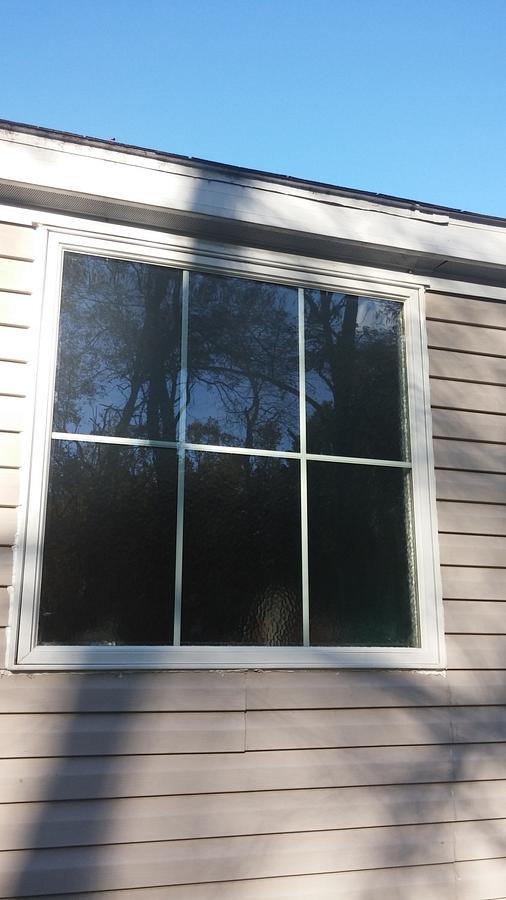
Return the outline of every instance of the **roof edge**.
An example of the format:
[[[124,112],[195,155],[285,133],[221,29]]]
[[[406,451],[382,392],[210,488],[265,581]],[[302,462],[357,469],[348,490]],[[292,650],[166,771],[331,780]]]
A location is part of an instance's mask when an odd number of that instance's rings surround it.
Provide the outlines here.
[[[216,171],[243,176],[251,176],[267,181],[298,186],[304,189],[313,188],[331,195],[372,202],[429,214],[443,214],[464,220],[479,223],[506,226],[506,217],[502,217],[444,206],[386,194],[345,187],[298,177],[224,163],[152,149],[130,144],[33,125],[0,119],[0,129],[33,136],[91,147],[185,165],[200,165]]]

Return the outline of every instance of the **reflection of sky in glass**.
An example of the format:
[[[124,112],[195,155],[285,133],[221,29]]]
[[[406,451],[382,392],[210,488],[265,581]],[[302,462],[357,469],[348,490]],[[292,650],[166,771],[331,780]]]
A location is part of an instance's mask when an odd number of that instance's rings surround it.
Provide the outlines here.
[[[309,452],[386,459],[404,458],[404,399],[402,394],[403,341],[401,303],[320,291],[305,291],[306,378],[307,442]]]
[[[59,341],[59,359],[57,372],[54,429],[58,431],[140,438],[175,440],[180,356],[180,272],[159,266],[68,253],[65,259]]]
[[[188,365],[189,373],[189,398],[187,414],[187,440],[198,443],[292,450],[298,449],[299,416],[297,291],[292,288],[220,276],[191,274],[190,281]]]

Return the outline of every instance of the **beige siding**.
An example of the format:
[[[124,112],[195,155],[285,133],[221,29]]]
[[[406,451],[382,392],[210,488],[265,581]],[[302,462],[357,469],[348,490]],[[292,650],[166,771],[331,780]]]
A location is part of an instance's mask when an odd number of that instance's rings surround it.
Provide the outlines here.
[[[442,500],[437,503],[439,528],[441,532],[468,533],[475,534],[506,535],[506,505],[491,503],[487,504],[463,502],[455,502]]]
[[[296,672],[17,673],[0,675],[0,897],[56,896],[128,900],[413,900],[488,900],[506,895],[506,714],[506,486],[504,401],[506,305],[494,302],[435,294],[427,298],[441,558],[449,671],[444,673],[330,671]],[[5,631],[18,498],[25,396],[29,381],[33,234],[31,229],[0,225],[0,540],[0,634]]]
[[[471,601],[465,602],[454,600],[445,600],[445,620],[447,633],[486,634],[506,634],[506,602]]]
[[[436,349],[431,349],[431,374],[433,378],[444,378],[468,382],[506,385],[506,364],[503,357],[477,355]]]
[[[455,900],[455,873],[452,863],[426,867],[403,867],[354,872],[341,872],[318,875],[289,876],[266,880],[249,879],[233,882],[216,882],[209,884],[145,888],[135,890],[80,894],[83,900],[182,900],[336,900],[408,900],[451,900]],[[75,900],[75,895],[65,894],[59,896],[58,900]],[[495,866],[496,877],[495,884],[499,884],[497,877],[505,870]],[[487,885],[492,885],[491,876],[489,872]],[[464,896],[476,898],[477,894]],[[473,868],[470,879],[476,872]],[[479,877],[479,868],[474,877]]]
[[[474,471],[506,473],[506,447],[500,444],[434,439],[434,447],[435,465],[440,468]]]
[[[20,433],[23,429],[26,415],[24,400],[27,390],[27,363],[31,354],[30,343],[31,293],[33,289],[35,244],[34,229],[0,222],[0,663],[4,660],[6,642],[5,627],[8,622],[8,596],[6,588],[12,583],[12,547],[16,533],[16,507],[19,501],[19,474],[17,470],[21,462]]]
[[[432,417],[434,438],[445,438],[492,443],[506,443],[506,416],[475,412],[459,411],[434,407]]]

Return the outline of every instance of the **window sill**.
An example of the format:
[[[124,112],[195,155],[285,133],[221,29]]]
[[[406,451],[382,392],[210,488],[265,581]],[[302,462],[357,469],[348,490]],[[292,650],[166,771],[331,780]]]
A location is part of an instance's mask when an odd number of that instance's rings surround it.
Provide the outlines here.
[[[38,646],[11,666],[17,670],[139,669],[255,669],[299,668],[304,669],[321,668],[330,669],[334,668],[423,669],[444,669],[443,653],[440,647],[421,648],[299,647],[211,647],[92,647]]]

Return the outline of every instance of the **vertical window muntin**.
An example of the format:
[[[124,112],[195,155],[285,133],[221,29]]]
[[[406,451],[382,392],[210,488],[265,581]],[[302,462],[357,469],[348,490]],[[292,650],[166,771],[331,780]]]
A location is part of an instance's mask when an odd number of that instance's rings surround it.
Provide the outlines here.
[[[300,461],[301,473],[305,471],[307,464],[312,461],[331,464],[345,463],[360,466],[382,466],[405,469],[408,473],[411,468],[411,462],[399,460],[383,460],[374,458],[350,457],[327,454],[316,454],[304,452],[302,445],[299,451],[273,450],[262,448],[219,446],[207,444],[194,444],[181,439],[186,436],[180,427],[177,441],[154,441],[131,438],[111,438],[74,433],[70,435],[56,432],[52,435],[54,440],[78,440],[138,446],[157,446],[177,449],[182,469],[184,465],[184,459],[188,451],[193,450],[233,454],[246,454],[254,456],[265,456],[275,458],[296,459]],[[305,393],[302,381],[305,361],[304,355],[301,351],[301,333],[303,341],[303,314],[301,322],[301,308],[304,303],[304,290],[299,288],[299,358],[301,366],[300,376],[301,380],[301,426],[303,415]],[[306,572],[303,576],[304,644],[308,645],[309,624],[307,620],[309,608],[307,592],[307,552],[306,554]],[[307,501],[303,475],[301,479],[302,535],[304,540],[304,530],[307,525],[304,508]],[[188,270],[184,270],[183,279],[187,286],[189,277]],[[180,536],[180,555],[182,558],[183,542]],[[175,634],[177,634],[177,614],[175,618],[176,623]],[[178,536],[181,529],[178,523]],[[179,422],[185,418],[183,413]],[[178,579],[181,586],[181,574]],[[159,262],[152,260],[155,265]],[[178,581],[176,574],[176,586]]]

